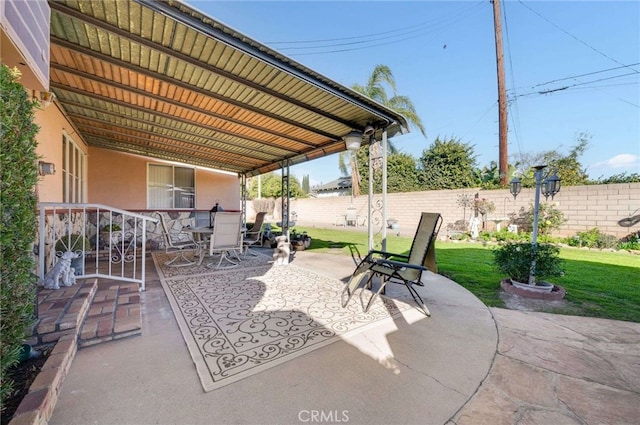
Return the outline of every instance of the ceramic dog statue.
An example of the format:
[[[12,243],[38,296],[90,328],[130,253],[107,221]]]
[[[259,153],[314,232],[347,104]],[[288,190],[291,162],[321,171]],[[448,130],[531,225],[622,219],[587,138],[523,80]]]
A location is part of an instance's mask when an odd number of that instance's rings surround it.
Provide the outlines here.
[[[44,289],[59,289],[61,282],[63,286],[71,286],[76,283],[75,272],[74,268],[71,267],[71,260],[79,257],[79,254],[69,251],[63,253],[58,261],[50,272],[48,272],[44,279],[43,283]]]
[[[273,256],[274,264],[277,265],[284,265],[289,264],[290,249],[290,245],[288,241],[286,236],[279,236],[275,238],[278,247],[274,248]]]

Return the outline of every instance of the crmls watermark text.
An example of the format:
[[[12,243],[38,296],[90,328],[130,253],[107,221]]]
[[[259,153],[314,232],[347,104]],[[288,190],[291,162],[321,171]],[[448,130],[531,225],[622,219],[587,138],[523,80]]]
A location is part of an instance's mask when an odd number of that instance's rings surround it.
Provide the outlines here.
[[[348,410],[341,410],[343,411],[333,410],[328,411],[322,410],[301,410],[298,414],[298,418],[300,422],[307,423],[345,423],[349,421],[349,414]]]

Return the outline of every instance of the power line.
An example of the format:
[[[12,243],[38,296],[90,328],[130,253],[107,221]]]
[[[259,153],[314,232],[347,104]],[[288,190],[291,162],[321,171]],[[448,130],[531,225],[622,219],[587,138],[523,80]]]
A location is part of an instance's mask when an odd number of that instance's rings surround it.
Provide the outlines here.
[[[325,39],[284,41],[268,41],[264,44],[274,45],[285,44],[312,44],[338,41],[339,42],[369,37],[377,37],[381,35],[385,35],[398,32],[403,33],[413,28],[428,27],[433,21],[436,24],[440,24],[445,22],[444,20],[440,21],[437,19],[431,19],[423,22],[401,28],[373,33],[354,36]],[[474,8],[483,4],[485,1],[479,1],[471,6]],[[471,9],[467,6],[463,6],[460,10],[468,11]],[[414,32],[414,30],[409,32]]]
[[[357,36],[318,40],[270,42],[266,44],[309,44],[326,43],[328,44],[302,46],[280,47],[279,50],[292,56],[299,56],[325,54],[339,53],[373,48],[397,43],[416,38],[448,28],[453,24],[467,18],[470,14],[475,12],[478,7],[484,5],[483,0],[470,6],[465,6],[464,9],[442,19],[429,21],[393,30]],[[303,50],[303,52],[291,52],[295,50]],[[330,49],[328,50],[313,51],[318,49]],[[436,22],[429,26],[432,22]]]
[[[613,58],[602,52],[594,47],[583,41],[557,25],[527,5],[521,0],[518,0],[520,4],[544,20],[557,29],[589,48],[597,53],[614,62],[625,67],[630,67],[627,65],[625,65]],[[628,68],[636,73],[640,73],[640,71],[636,70],[632,68]]]
[[[632,75],[635,75],[635,73],[629,73],[608,77],[598,79],[584,82],[580,82],[570,85],[544,90],[531,92],[520,94],[512,97],[516,98],[536,95],[544,95],[566,90],[576,87],[614,79],[616,78],[620,78]]]
[[[598,74],[611,71],[616,70],[623,68],[628,68],[633,66],[640,65],[640,63],[633,63],[635,64],[630,64],[598,71],[591,72],[583,74],[575,75],[558,79],[553,80],[533,86],[533,88],[549,84],[566,80],[571,79]]]
[[[342,42],[346,40],[352,40],[359,39],[367,37],[378,37],[378,36],[391,34],[399,32],[403,33],[407,30],[414,28],[419,28],[424,26],[430,23],[432,21],[426,21],[421,23],[401,28],[392,30],[374,33],[359,35],[355,36],[334,38],[326,39],[304,40],[286,41],[268,41],[264,43],[270,45],[295,44],[311,44],[333,42]]]

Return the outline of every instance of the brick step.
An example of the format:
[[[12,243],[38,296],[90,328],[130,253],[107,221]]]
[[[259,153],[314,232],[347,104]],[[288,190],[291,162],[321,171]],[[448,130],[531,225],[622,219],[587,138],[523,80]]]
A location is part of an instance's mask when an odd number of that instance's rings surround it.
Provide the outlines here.
[[[26,342],[34,346],[56,342],[55,346],[42,369],[30,387],[28,393],[18,407],[9,425],[35,425],[48,423],[55,406],[61,387],[79,347],[135,335],[141,334],[141,313],[139,287],[137,283],[117,283],[112,281],[98,283],[96,279],[82,281],[71,287],[66,287],[56,290],[39,289],[37,297],[38,301],[38,319],[31,329],[31,337]]]
[[[139,287],[137,283],[110,282],[99,282],[97,289],[80,329],[78,343],[80,347],[85,347],[108,341],[142,334],[142,324]]]
[[[57,290],[40,289],[37,296],[38,300],[38,319],[31,330],[31,336],[27,342],[35,346],[55,342],[63,336],[72,334],[77,335],[77,331],[84,320],[98,287],[96,279],[90,279],[69,287],[63,287]]]
[[[139,285],[135,283],[104,281],[99,282],[95,279],[90,279],[69,287],[63,287],[57,290],[40,289],[38,293],[38,319],[32,327],[27,343],[36,346],[56,342],[61,336],[72,335],[78,339],[78,346],[82,347],[135,335],[140,335],[142,331]]]

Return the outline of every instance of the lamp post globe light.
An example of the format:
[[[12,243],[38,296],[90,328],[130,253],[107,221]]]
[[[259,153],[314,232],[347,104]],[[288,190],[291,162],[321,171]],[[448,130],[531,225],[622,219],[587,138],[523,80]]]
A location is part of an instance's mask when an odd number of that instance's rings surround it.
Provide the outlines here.
[[[537,247],[538,224],[539,214],[540,193],[542,193],[547,200],[549,195],[553,198],[560,190],[561,184],[561,180],[556,173],[546,179],[542,180],[543,171],[546,165],[538,165],[534,167],[535,185],[534,212],[534,217],[532,235],[531,241],[532,245],[531,253],[532,257],[528,285],[535,286],[536,255]],[[516,177],[510,183],[510,191],[515,200],[521,189],[521,181]]]
[[[355,152],[359,149],[361,144],[363,135],[361,131],[352,130],[348,135],[343,138],[345,142],[345,146],[347,150]]]

